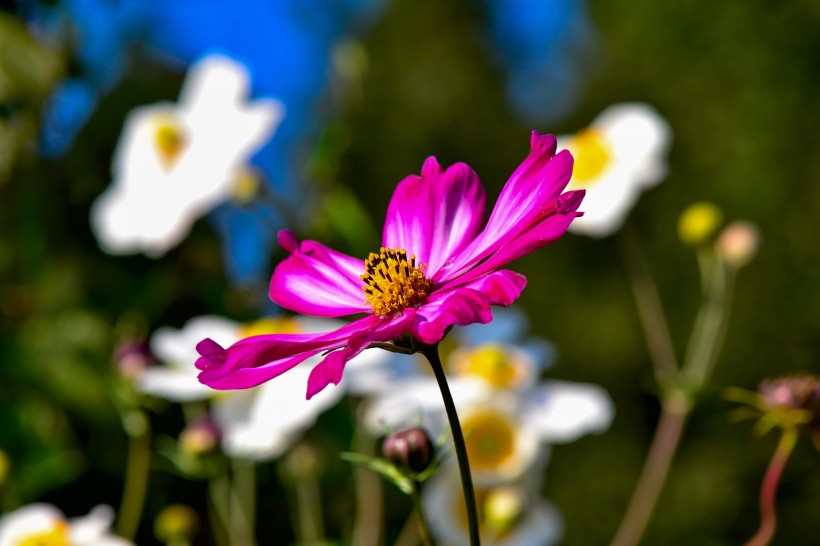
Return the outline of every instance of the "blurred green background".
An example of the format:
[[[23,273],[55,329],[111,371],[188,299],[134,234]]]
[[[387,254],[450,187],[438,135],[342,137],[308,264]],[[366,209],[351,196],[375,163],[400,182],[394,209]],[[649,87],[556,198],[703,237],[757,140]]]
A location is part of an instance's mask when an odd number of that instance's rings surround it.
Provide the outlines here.
[[[334,212],[317,201],[307,213],[321,219],[310,233],[332,247],[361,255],[378,246],[382,216],[395,184],[433,154],[444,164],[465,161],[478,172],[492,200],[528,150],[529,130],[566,134],[583,127],[608,105],[624,101],[647,101],[669,121],[674,134],[667,180],[641,196],[628,224],[637,233],[656,280],[679,356],[683,353],[699,302],[699,276],[693,252],[678,242],[675,223],[684,207],[699,200],[717,203],[727,219],[749,219],[760,228],[763,243],[755,260],[739,273],[725,346],[710,384],[695,409],[643,544],[724,545],[743,543],[758,526],[757,491],[778,435],[754,437],[750,422],[732,422],[728,415],[736,405],[722,398],[724,386],[754,389],[761,379],[793,371],[820,372],[820,138],[820,6],[817,2],[591,1],[587,8],[596,33],[576,107],[552,124],[533,127],[516,120],[503,100],[502,76],[484,52],[485,29],[477,6],[465,0],[446,2],[395,0],[361,40],[368,70],[338,106],[341,112],[317,142],[305,178],[316,185],[348,188],[370,214],[371,231],[352,240],[334,231]],[[146,332],[161,325],[179,326],[196,314],[221,313],[240,319],[254,318],[265,288],[231,289],[222,270],[219,244],[210,226],[201,221],[185,242],[161,260],[107,256],[99,250],[88,226],[89,206],[108,184],[111,155],[127,111],[140,104],[177,96],[180,76],[160,70],[128,75],[100,105],[67,156],[58,160],[40,160],[30,143],[40,104],[65,60],[30,46],[46,60],[25,64],[43,71],[2,85],[23,86],[24,140],[4,137],[1,155],[14,153],[14,163],[0,189],[0,442],[13,465],[0,494],[5,509],[37,500],[55,503],[74,516],[100,502],[118,505],[126,443],[109,387],[113,346],[125,333]],[[607,544],[622,517],[654,429],[659,409],[646,347],[629,284],[620,235],[598,240],[569,234],[559,242],[523,259],[513,267],[530,279],[520,303],[531,319],[533,333],[552,340],[560,355],[548,377],[601,384],[612,395],[617,413],[610,431],[554,448],[542,490],[565,517],[564,545]],[[803,437],[786,469],[779,494],[779,527],[773,544],[812,545],[820,534],[820,469],[817,449]],[[326,443],[329,530],[344,527],[331,519],[346,512],[341,484],[349,486],[349,470],[334,454],[348,448],[350,427],[341,408],[325,414],[310,435]],[[150,520],[167,502],[185,502],[201,509],[203,485],[155,471],[138,543],[151,544]],[[264,510],[280,508],[286,502],[272,466],[260,469]],[[172,434],[182,417],[170,406],[156,414],[158,432]],[[289,534],[285,517],[260,533],[261,544]]]

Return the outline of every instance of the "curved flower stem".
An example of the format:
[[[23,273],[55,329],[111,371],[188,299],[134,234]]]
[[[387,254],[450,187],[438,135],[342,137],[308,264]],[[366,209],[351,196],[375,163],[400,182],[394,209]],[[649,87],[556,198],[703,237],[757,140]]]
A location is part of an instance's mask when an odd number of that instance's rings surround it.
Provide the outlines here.
[[[769,544],[774,535],[776,527],[776,514],[775,497],[782,473],[795,445],[798,436],[796,427],[789,427],[784,430],[774,454],[769,464],[761,487],[759,503],[760,504],[761,520],[760,527],[753,537],[744,546],[765,546]]]
[[[447,381],[440,358],[437,345],[424,346],[421,350],[430,363],[441,392],[451,430],[460,473],[461,480],[468,520],[470,544],[476,546],[480,545],[478,518],[476,503],[465,442],[455,406]]]
[[[384,493],[380,476],[374,472],[362,467],[357,467],[354,471],[355,479],[356,517],[351,542],[353,546],[380,546],[383,542],[383,529],[382,525],[383,513]],[[376,452],[375,440],[365,433],[360,426],[355,428],[353,438],[354,452],[372,455]],[[358,408],[361,412],[366,401],[362,401]],[[361,418],[356,420],[361,423]]]
[[[421,541],[424,546],[432,546],[433,544],[422,506],[421,499],[421,483],[418,481],[414,481],[414,484],[412,496],[417,515],[418,526],[421,538]]]
[[[649,521],[667,476],[674,455],[678,446],[690,408],[686,399],[673,393],[662,405],[662,411],[648,455],[626,513],[611,546],[632,546],[638,544]]]
[[[678,364],[665,316],[655,282],[651,274],[637,236],[631,226],[627,225],[622,231],[623,235],[621,239],[627,268],[631,277],[631,286],[639,316],[644,332],[657,383],[662,386],[668,385],[678,373]]]
[[[256,503],[255,464],[250,461],[242,461],[232,458],[231,463],[232,469],[230,485],[230,506],[229,527],[232,543],[245,546],[255,546],[256,542],[254,536]]]
[[[123,494],[120,506],[116,529],[117,534],[129,541],[133,541],[140,521],[147,489],[150,466],[151,427],[147,416],[141,410],[134,410],[125,415],[125,426],[129,439]]]

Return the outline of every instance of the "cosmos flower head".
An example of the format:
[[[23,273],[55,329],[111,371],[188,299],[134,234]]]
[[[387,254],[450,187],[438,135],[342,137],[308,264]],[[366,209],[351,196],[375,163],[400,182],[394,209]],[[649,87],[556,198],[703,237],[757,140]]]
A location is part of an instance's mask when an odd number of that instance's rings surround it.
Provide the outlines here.
[[[249,103],[250,77],[243,65],[227,57],[212,54],[193,65],[185,81],[177,104],[163,103],[137,108],[128,115],[113,161],[113,182],[94,204],[91,214],[92,227],[101,247],[111,254],[144,253],[152,257],[159,257],[182,241],[196,220],[233,196],[241,200],[246,198],[255,175],[247,166],[252,155],[269,140],[285,113],[282,105],[273,99],[256,99]]]
[[[484,216],[485,191],[474,171],[462,162],[445,169],[432,157],[425,161],[420,176],[409,176],[399,183],[388,207],[381,248],[363,260],[337,252],[315,241],[300,241],[289,231],[279,232],[279,245],[291,254],[273,272],[269,294],[274,303],[298,313],[329,317],[365,314],[362,318],[328,333],[254,336],[237,342],[227,349],[208,338],[198,344],[200,381],[216,389],[249,388],[281,375],[313,355],[324,354],[324,359],[314,367],[308,381],[307,398],[340,381],[346,362],[373,344],[411,338],[415,344],[434,345],[442,340],[451,326],[490,322],[493,305],[509,306],[521,293],[527,281],[522,275],[501,267],[561,237],[578,213],[584,191],[564,192],[572,172],[573,158],[566,150],[556,154],[556,138],[532,132],[531,153],[511,175],[487,221]]]
[[[584,202],[584,217],[573,223],[570,229],[573,233],[599,237],[605,237],[618,231],[643,190],[660,182],[667,173],[666,159],[671,140],[671,128],[655,109],[643,103],[622,103],[611,106],[602,112],[588,127],[573,134],[559,137],[559,144],[571,151],[576,160],[570,189],[584,188],[587,192]]]
[[[110,530],[114,517],[114,511],[108,506],[97,506],[86,516],[68,520],[55,506],[39,503],[27,505],[0,517],[0,546],[20,546],[33,545],[56,546],[70,545],[75,546],[131,546],[130,542],[114,535]]]

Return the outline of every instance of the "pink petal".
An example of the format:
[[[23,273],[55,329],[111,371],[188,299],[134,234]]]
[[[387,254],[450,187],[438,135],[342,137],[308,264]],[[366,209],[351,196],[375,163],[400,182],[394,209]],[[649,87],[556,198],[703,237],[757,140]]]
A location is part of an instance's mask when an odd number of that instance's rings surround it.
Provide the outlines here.
[[[346,363],[367,348],[371,343],[376,341],[387,342],[395,340],[408,332],[415,316],[415,309],[406,309],[402,315],[387,319],[373,317],[371,329],[364,329],[354,335],[349,339],[346,347],[332,352],[321,362],[314,367],[309,376],[306,396],[308,400],[331,383],[338,384],[341,379]]]
[[[517,237],[544,217],[547,213],[555,211],[556,207],[554,202],[570,180],[573,162],[572,156],[565,150],[555,156],[555,138],[551,135],[540,135],[534,131],[532,138],[532,152],[511,176],[502,191],[485,228],[471,244],[458,253],[447,267],[439,272],[435,280],[439,282],[446,282],[454,279],[466,270],[508,244],[511,239]]]
[[[575,211],[580,205],[584,195],[584,189],[565,193],[555,200],[555,209],[551,212],[544,211],[545,216],[540,219],[536,219],[536,223],[517,236],[510,239],[494,253],[476,266],[464,272],[458,277],[443,285],[443,289],[462,284],[466,281],[470,281],[502,267],[519,258],[561,238],[566,232],[572,221],[583,213]]]
[[[283,307],[299,313],[328,317],[336,317],[370,311],[370,307],[366,303],[362,287],[364,283],[358,276],[364,272],[364,260],[357,259],[333,250],[315,241],[303,241],[300,245],[291,232],[284,230],[279,233],[279,245],[292,254],[276,267],[271,279],[269,295],[272,300]]]
[[[349,338],[360,331],[373,328],[374,321],[378,321],[378,317],[370,315],[331,332],[315,334],[275,334],[254,336],[241,340],[225,350],[210,339],[203,340],[196,346],[201,355],[196,364],[201,371],[199,378],[200,382],[217,389],[247,388],[264,382],[285,372],[306,359],[320,352],[344,346]]]
[[[389,205],[383,235],[383,246],[390,248],[403,248],[410,254],[415,254],[418,261],[427,264],[427,276],[433,276],[452,255],[474,238],[480,229],[484,219],[485,191],[474,171],[464,163],[457,163],[444,171],[433,157],[427,159],[422,169],[422,176],[409,176],[399,183]]]
[[[526,283],[525,277],[509,270],[497,271],[456,289],[436,292],[418,309],[416,321],[412,332],[415,337],[426,344],[435,344],[442,340],[451,325],[465,325],[475,323],[486,323],[492,320],[491,305],[509,305],[518,298]]]

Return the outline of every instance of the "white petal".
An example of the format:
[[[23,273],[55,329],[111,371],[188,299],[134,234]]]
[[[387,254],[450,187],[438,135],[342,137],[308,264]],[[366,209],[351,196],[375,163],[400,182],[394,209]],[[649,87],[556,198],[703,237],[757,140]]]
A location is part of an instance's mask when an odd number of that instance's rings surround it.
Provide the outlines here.
[[[596,385],[558,381],[551,381],[537,387],[527,395],[521,417],[538,431],[543,440],[554,443],[570,442],[587,433],[600,433],[608,428],[614,415],[614,406],[606,391]]]
[[[63,514],[53,506],[46,504],[38,503],[27,505],[0,517],[0,546],[16,546],[22,538],[51,530],[57,523],[66,523]]]
[[[309,400],[305,398],[307,379],[312,368],[316,363],[315,359],[310,359],[273,380],[253,389],[231,392],[215,400],[214,416],[223,433],[223,449],[228,456],[257,460],[267,460],[281,455],[304,430],[311,426],[323,411],[336,403],[344,393],[342,388],[327,388]]]

